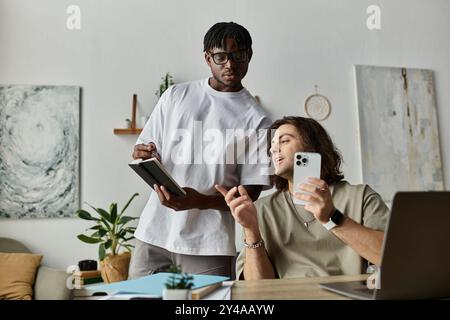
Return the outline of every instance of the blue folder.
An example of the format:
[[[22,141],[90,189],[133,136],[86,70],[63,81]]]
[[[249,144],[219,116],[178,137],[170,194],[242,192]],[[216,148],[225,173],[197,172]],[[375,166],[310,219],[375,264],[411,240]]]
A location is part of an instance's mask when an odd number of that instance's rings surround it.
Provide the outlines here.
[[[165,283],[168,279],[168,277],[173,273],[159,273],[147,276],[138,279],[116,282],[108,284],[98,284],[88,285],[83,288],[91,294],[101,294],[101,293],[109,295],[116,294],[138,294],[153,295],[156,297],[161,297],[163,289],[165,288]],[[196,289],[218,283],[229,279],[228,277],[209,275],[191,275],[194,277],[193,282],[194,284],[192,289]]]

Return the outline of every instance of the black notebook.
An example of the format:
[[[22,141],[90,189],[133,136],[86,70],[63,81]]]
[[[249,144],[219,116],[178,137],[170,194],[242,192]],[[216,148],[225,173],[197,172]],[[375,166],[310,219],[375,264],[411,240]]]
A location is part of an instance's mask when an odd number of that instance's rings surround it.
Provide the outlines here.
[[[177,196],[182,196],[186,195],[186,193],[171,176],[158,160],[156,158],[146,159],[148,160],[137,159],[128,164],[137,174],[153,188],[155,183],[160,186],[164,186],[169,192]]]

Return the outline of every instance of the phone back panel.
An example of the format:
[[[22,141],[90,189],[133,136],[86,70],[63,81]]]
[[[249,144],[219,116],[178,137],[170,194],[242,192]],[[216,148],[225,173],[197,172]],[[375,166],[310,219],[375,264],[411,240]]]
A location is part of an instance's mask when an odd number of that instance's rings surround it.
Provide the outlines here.
[[[299,189],[299,184],[304,183],[309,183],[305,180],[310,177],[320,178],[321,168],[321,155],[317,153],[299,152],[294,154],[294,178],[293,193],[297,192],[306,193]],[[298,205],[304,205],[307,203],[305,201],[299,200],[293,197],[293,202]]]

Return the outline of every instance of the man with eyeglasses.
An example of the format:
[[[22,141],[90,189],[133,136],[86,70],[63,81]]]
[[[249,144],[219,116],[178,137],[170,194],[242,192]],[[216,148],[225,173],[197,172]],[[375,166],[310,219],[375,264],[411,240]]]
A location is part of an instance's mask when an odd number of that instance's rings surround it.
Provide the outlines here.
[[[256,201],[264,185],[268,189],[270,182],[267,175],[261,173],[265,165],[224,161],[225,153],[235,149],[236,139],[226,141],[215,159],[214,152],[196,152],[202,142],[210,151],[215,145],[208,137],[199,136],[197,123],[201,123],[202,132],[220,132],[224,138],[230,129],[257,130],[270,127],[271,122],[256,100],[242,84],[252,57],[252,40],[248,31],[240,24],[221,22],[211,27],[204,37],[204,58],[213,75],[207,79],[173,85],[164,92],[138,139],[133,152],[133,159],[157,157],[180,185],[185,186],[186,197],[175,197],[163,186],[155,186],[143,211],[135,234],[136,244],[130,265],[129,278],[136,278],[165,270],[171,265],[181,265],[182,272],[232,276],[232,262],[236,253],[234,220],[224,199],[214,188],[217,183],[226,186],[243,185],[252,199]],[[264,148],[265,136],[258,136],[256,142],[260,148]],[[189,148],[180,148],[181,142],[186,142]],[[180,153],[184,161],[176,161]]]

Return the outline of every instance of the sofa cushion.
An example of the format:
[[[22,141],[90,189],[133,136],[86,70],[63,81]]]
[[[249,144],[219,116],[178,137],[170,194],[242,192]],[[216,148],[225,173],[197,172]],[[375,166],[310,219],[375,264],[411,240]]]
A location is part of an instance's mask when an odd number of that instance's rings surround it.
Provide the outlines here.
[[[36,300],[66,300],[71,298],[72,290],[69,290],[66,284],[68,276],[65,270],[61,270],[50,268],[42,264],[38,269],[34,286],[34,294],[33,298]]]
[[[12,299],[31,300],[33,296],[33,286],[37,270],[42,260],[42,256],[28,253],[4,253],[0,252],[0,299]]]

